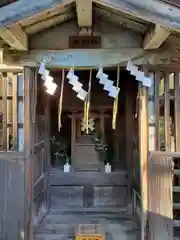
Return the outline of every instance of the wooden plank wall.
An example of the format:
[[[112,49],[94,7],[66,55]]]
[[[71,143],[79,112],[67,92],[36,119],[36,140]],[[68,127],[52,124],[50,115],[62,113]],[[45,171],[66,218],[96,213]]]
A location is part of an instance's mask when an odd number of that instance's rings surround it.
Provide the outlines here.
[[[24,152],[23,126],[24,118],[24,112],[23,107],[24,95],[23,86],[24,88],[23,73],[3,72],[0,75],[0,238],[8,240],[13,239],[24,239],[25,223],[25,204],[24,206],[26,191],[25,166],[26,164]]]
[[[139,92],[139,137],[140,143],[139,147],[140,155],[141,195],[142,200],[141,205],[141,237],[142,239],[146,238],[146,233],[147,223],[150,224],[152,234],[148,236],[150,240],[159,239],[160,236],[163,239],[172,239],[171,230],[172,232],[172,211],[173,205],[172,200],[164,205],[162,202],[166,198],[167,190],[172,196],[172,161],[167,161],[166,157],[168,153],[178,152],[180,145],[179,129],[180,123],[180,97],[179,93],[180,87],[180,82],[179,73],[170,71],[165,68],[159,71],[146,71],[146,74],[150,76],[152,80],[152,86],[148,89],[139,85]],[[166,213],[164,208],[167,208],[164,206],[169,206],[166,211],[169,211],[169,222],[167,221],[169,225],[168,231],[162,228],[162,234],[153,222],[156,222],[157,214],[148,214],[148,212],[154,211],[162,216]],[[148,152],[154,152],[159,151],[164,152],[164,154],[159,160],[158,156],[153,154],[153,158],[149,158]],[[161,221],[162,226],[166,222],[159,218],[157,221]],[[166,191],[161,191],[157,189],[163,189],[166,184]],[[154,197],[151,196],[150,192],[154,194]],[[157,194],[155,190],[159,191]]]
[[[166,240],[173,240],[173,224],[172,195],[172,189],[173,167],[172,157],[167,157],[166,153],[163,154],[158,152],[152,152],[148,161],[148,240],[157,240],[161,239]]]
[[[7,153],[0,153],[0,239],[7,240],[13,240],[11,239],[17,240],[24,239],[25,219],[25,207],[24,203],[25,195],[25,176],[24,172],[25,166],[25,159],[23,153],[13,152]]]

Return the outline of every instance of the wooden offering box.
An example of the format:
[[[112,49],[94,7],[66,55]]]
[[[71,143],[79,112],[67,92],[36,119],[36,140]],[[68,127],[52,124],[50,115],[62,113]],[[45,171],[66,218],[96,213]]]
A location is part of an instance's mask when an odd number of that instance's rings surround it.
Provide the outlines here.
[[[78,228],[77,226],[76,236],[76,240],[105,240],[105,235],[102,227],[101,224],[79,224]]]

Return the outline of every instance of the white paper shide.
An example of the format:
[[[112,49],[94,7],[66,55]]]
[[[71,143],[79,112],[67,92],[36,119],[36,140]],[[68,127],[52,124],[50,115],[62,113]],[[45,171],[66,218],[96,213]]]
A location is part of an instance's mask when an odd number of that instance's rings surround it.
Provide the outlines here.
[[[135,76],[137,81],[141,82],[143,86],[148,87],[148,88],[151,87],[152,83],[151,78],[146,76],[145,76],[144,72],[138,70],[138,67],[134,66],[130,60],[129,60],[126,67],[126,70],[130,72],[131,75]]]
[[[46,69],[45,64],[44,62],[41,62],[40,67],[38,72],[41,76],[42,80],[44,80],[44,85],[46,88],[46,92],[51,95],[53,95],[55,93],[57,86],[53,81],[54,80],[53,77],[52,78],[49,74],[50,72]]]
[[[99,82],[102,86],[103,84],[103,89],[107,91],[108,92],[108,96],[113,97],[111,98],[116,98],[120,91],[120,88],[116,87],[113,84],[115,83],[111,80],[110,80],[108,75],[104,73],[102,68],[99,68],[99,69],[96,75],[96,78],[99,79]]]
[[[66,77],[69,81],[69,85],[70,84],[72,85],[72,89],[78,94],[76,95],[80,100],[85,101],[86,98],[88,93],[82,88],[83,86],[79,81],[79,77],[74,74],[74,70],[72,69],[71,68]]]

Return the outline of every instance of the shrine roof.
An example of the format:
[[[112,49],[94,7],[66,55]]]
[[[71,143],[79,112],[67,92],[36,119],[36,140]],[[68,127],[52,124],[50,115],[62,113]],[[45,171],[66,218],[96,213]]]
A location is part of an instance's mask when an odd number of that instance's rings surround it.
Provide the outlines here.
[[[120,28],[129,29],[138,34],[140,34],[144,37],[143,46],[144,50],[151,49],[156,49],[160,47],[170,35],[175,35],[176,40],[179,41],[180,35],[180,9],[178,6],[178,0],[148,0],[144,1],[140,0],[92,0],[90,15],[87,10],[86,10],[90,17],[92,30],[94,23],[103,20],[107,20],[120,27]],[[13,3],[0,7],[0,42],[1,48],[5,47],[11,50],[26,51],[28,50],[28,40],[31,36],[42,32],[46,29],[51,28],[66,22],[74,20],[77,21],[77,26],[81,27],[78,23],[78,16],[81,15],[81,19],[83,19],[83,11],[77,12],[77,2],[74,0],[19,0],[14,1],[10,0]],[[154,31],[152,36],[155,36],[152,41],[151,36],[152,29]],[[161,33],[155,29],[160,26]],[[153,43],[159,41],[157,45]],[[159,36],[157,36],[157,32],[159,32]]]
[[[147,21],[153,23],[157,23],[175,30],[180,30],[180,4],[178,0],[147,0],[145,1],[139,0],[94,0],[92,1],[97,4],[105,7],[110,10],[114,9],[117,13],[119,12],[127,14],[142,21]],[[72,7],[75,2],[76,1],[70,0],[19,0],[3,0],[3,6],[0,9],[0,27],[5,27],[14,23],[25,20],[29,18],[39,19],[39,15],[46,14],[50,13],[56,10],[56,8],[61,8],[69,6],[69,3]],[[6,2],[13,2],[10,4],[4,5]]]

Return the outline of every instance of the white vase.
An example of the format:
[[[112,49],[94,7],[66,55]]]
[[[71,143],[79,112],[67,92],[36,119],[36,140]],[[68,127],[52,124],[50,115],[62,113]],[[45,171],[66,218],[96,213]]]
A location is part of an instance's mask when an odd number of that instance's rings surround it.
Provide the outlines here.
[[[110,173],[111,171],[111,166],[108,162],[105,166],[105,173]]]
[[[66,164],[64,166],[64,172],[66,173],[70,172],[70,167],[71,167],[69,163],[67,161]]]

